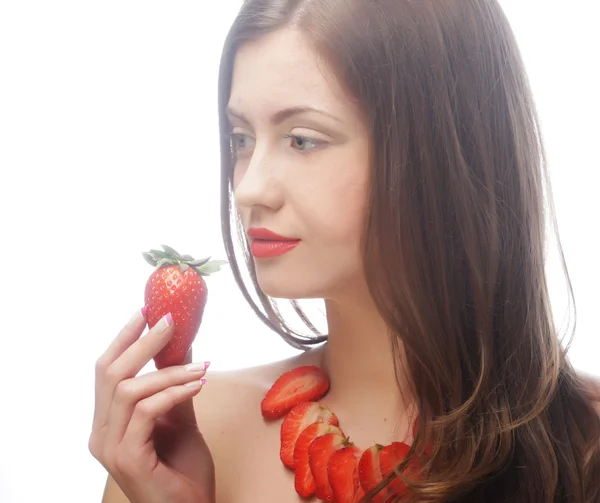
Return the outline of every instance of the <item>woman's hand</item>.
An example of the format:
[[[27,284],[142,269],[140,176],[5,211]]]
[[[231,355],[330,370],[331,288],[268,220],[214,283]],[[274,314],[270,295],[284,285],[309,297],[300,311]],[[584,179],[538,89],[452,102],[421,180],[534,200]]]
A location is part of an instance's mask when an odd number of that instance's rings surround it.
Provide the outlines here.
[[[212,456],[197,426],[192,399],[201,390],[207,364],[174,366],[136,377],[139,372],[167,343],[173,334],[173,325],[168,325],[165,317],[141,338],[146,322],[141,312],[138,312],[129,324],[125,326],[96,364],[95,409],[92,431],[89,440],[90,452],[106,469],[132,503],[215,503],[215,476]],[[192,358],[190,349],[186,362]]]

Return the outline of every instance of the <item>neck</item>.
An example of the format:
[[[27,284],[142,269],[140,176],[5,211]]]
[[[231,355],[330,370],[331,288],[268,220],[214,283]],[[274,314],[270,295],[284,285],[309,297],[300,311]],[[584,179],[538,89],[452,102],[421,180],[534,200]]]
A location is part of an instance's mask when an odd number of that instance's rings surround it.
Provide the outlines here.
[[[329,335],[323,353],[322,366],[329,376],[332,390],[337,397],[347,397],[359,407],[361,399],[369,405],[378,406],[378,402],[396,403],[405,408],[410,399],[406,381],[401,371],[397,380],[394,370],[394,355],[392,351],[391,333],[369,295],[365,297],[341,300],[325,300]]]

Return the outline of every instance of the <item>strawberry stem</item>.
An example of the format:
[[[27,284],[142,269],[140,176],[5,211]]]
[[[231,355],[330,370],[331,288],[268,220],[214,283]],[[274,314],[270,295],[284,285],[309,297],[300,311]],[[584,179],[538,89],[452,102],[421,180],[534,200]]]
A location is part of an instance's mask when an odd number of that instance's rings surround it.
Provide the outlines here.
[[[158,269],[167,266],[178,265],[182,275],[188,268],[192,268],[195,272],[201,276],[207,276],[220,270],[221,266],[229,262],[222,260],[216,260],[210,261],[211,256],[197,260],[190,255],[181,255],[174,249],[166,245],[161,245],[164,251],[151,249],[150,251],[142,253],[143,257],[149,264]]]

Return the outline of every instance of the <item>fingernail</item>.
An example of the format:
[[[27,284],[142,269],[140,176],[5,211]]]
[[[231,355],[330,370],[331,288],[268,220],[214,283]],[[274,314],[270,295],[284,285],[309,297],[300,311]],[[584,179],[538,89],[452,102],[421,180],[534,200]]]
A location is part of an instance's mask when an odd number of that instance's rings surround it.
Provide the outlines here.
[[[196,372],[205,371],[207,367],[204,361],[201,363],[192,363],[185,365],[184,370],[192,372]]]
[[[168,328],[168,327],[172,325],[172,317],[170,312],[161,318],[161,320],[157,323],[158,327],[157,327],[159,331],[162,331]]]
[[[204,385],[206,381],[205,379],[199,379],[201,380],[192,381],[184,384],[185,387],[194,388],[198,388]]]
[[[132,325],[142,320],[145,320],[145,307],[140,310],[137,310],[133,315],[128,323],[128,325]]]

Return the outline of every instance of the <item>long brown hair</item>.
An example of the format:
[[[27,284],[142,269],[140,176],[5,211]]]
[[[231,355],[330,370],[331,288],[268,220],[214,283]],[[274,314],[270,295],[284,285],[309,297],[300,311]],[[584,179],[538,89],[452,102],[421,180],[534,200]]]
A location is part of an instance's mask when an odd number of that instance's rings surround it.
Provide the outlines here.
[[[222,228],[226,250],[239,287],[259,317],[294,347],[307,348],[324,340],[295,302],[291,303],[315,335],[302,335],[286,324],[275,301],[260,291],[232,200],[232,159],[225,110],[230,94],[234,56],[239,45],[278,29],[290,26],[303,31],[335,69],[341,83],[360,104],[370,129],[372,148],[369,210],[363,237],[364,266],[370,292],[393,334],[392,347],[399,361],[401,346],[405,359],[402,369],[410,378],[422,421],[410,455],[424,456],[426,442],[433,440],[433,449],[425,464],[426,475],[419,480],[407,479],[417,501],[537,502],[600,502],[600,421],[578,375],[569,363],[552,316],[545,270],[547,216],[558,239],[540,126],[523,62],[510,26],[497,0],[246,0],[226,40],[221,63],[219,89],[222,168]],[[558,244],[572,304],[573,295],[559,239]],[[395,476],[403,478],[403,463]]]

